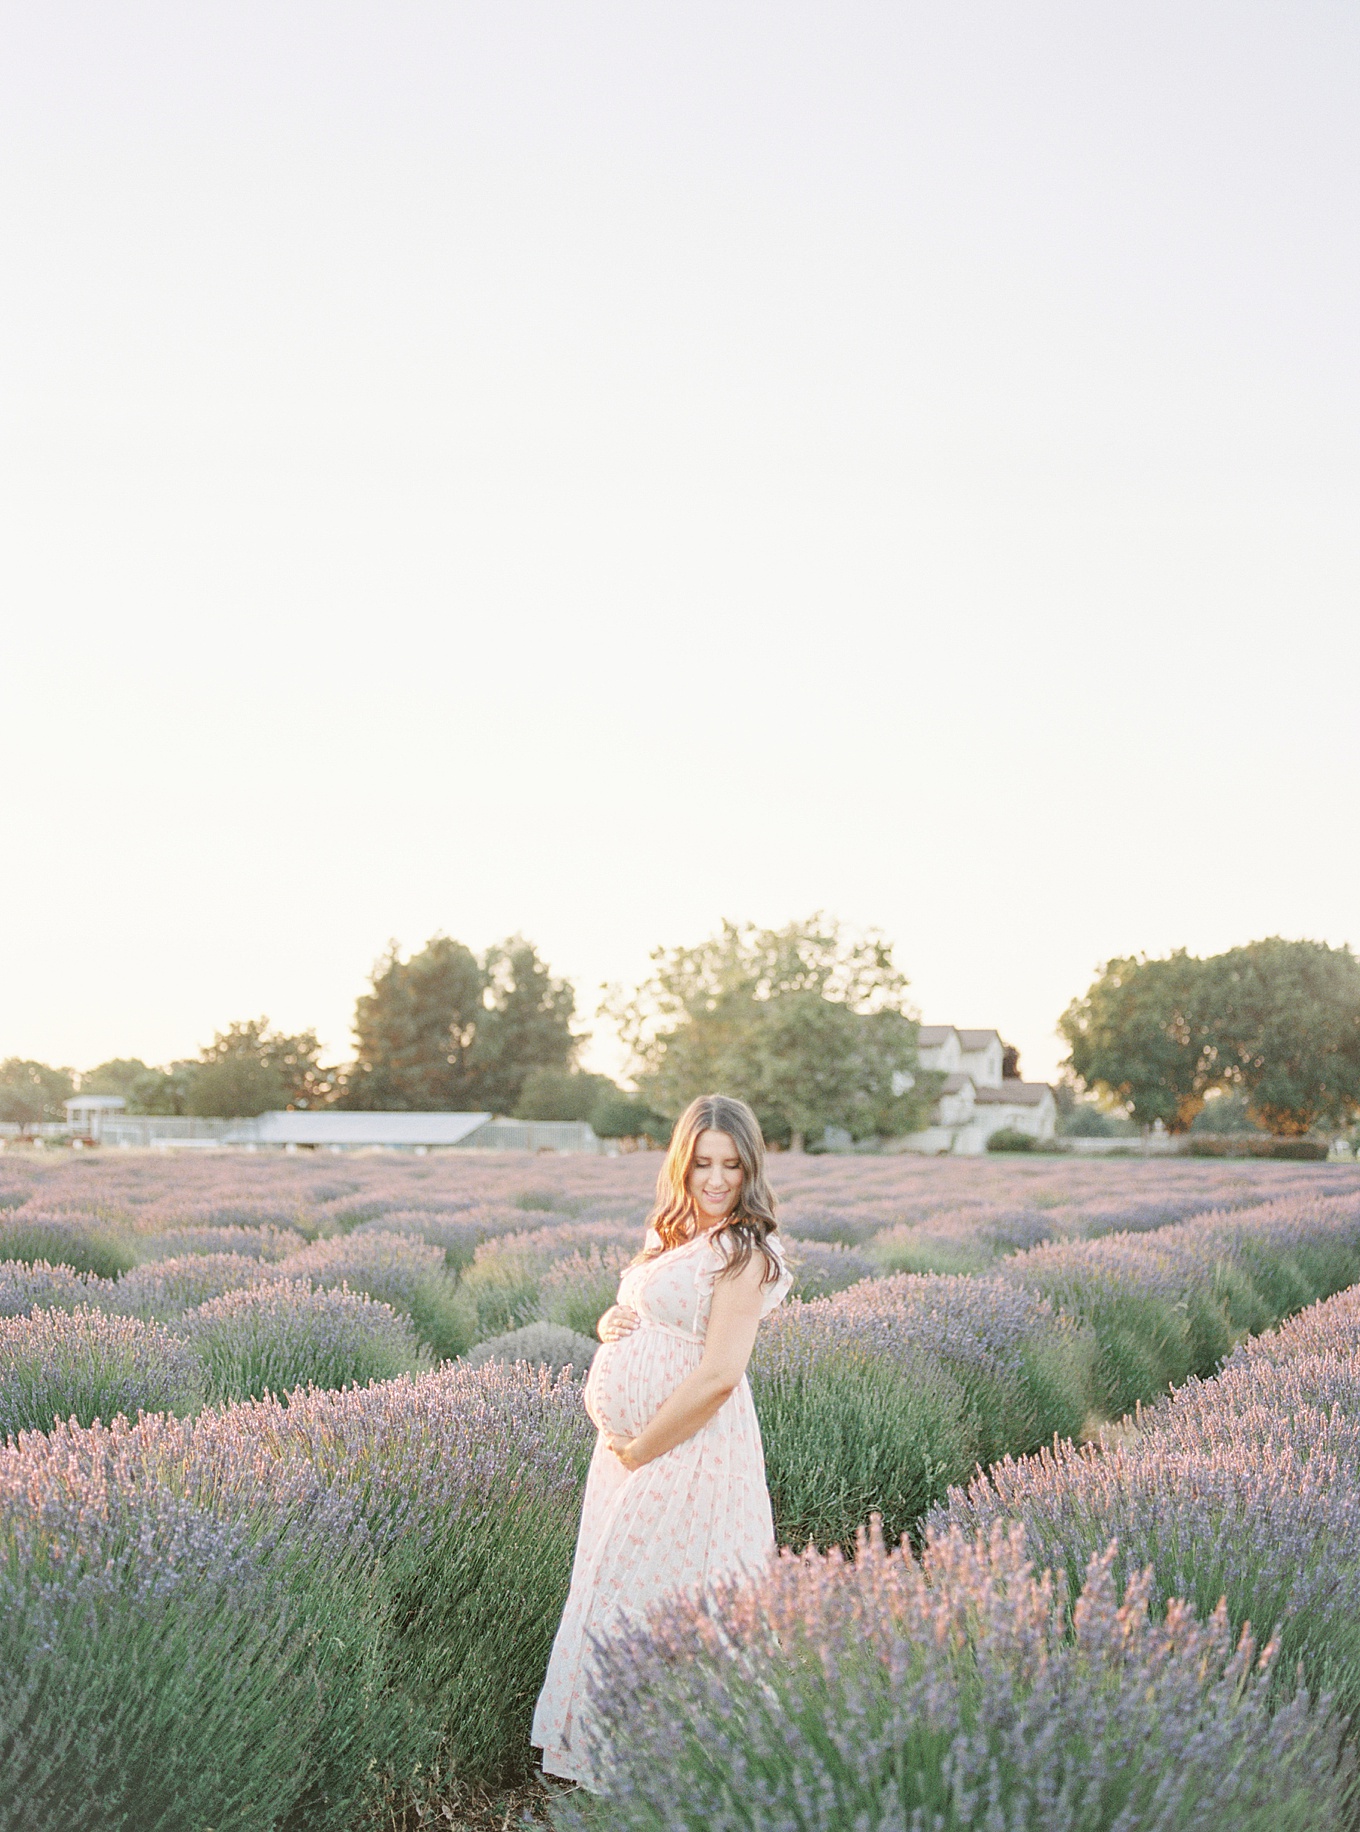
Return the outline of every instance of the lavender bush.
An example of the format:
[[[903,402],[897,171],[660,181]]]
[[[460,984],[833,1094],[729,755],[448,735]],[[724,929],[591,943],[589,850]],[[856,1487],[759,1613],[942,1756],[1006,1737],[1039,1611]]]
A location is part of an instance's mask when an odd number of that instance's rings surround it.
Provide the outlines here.
[[[569,1367],[578,1375],[584,1375],[598,1346],[598,1340],[555,1323],[539,1321],[507,1334],[480,1342],[465,1358],[466,1366],[476,1368],[493,1361],[509,1365],[520,1362],[543,1367],[556,1375]]]
[[[101,1304],[115,1287],[113,1282],[74,1272],[71,1268],[39,1260],[30,1264],[22,1261],[0,1262],[0,1317],[25,1316],[35,1307],[71,1310],[82,1304]]]
[[[15,1209],[0,1216],[0,1261],[15,1260],[30,1263],[41,1261],[112,1279],[135,1264],[135,1255],[127,1243],[95,1220],[71,1215],[45,1215]]]
[[[421,1366],[421,1349],[410,1323],[389,1306],[348,1290],[314,1289],[302,1280],[275,1282],[229,1292],[185,1314],[178,1327],[202,1364],[208,1397],[215,1401],[287,1394],[301,1387],[341,1388],[391,1377]]]
[[[1059,1308],[1090,1323],[1099,1343],[1099,1406],[1106,1417],[1116,1417],[1192,1374],[1209,1374],[1241,1334],[1266,1327],[1300,1306],[1360,1279],[1360,1198],[1349,1196],[1327,1200],[1281,1202],[1237,1215],[1209,1214],[1145,1235],[1118,1234],[1090,1241],[1053,1243],[1015,1256],[1002,1268],[1005,1278],[1047,1294]]]
[[[978,1439],[975,1417],[962,1388],[938,1358],[903,1341],[886,1348],[854,1327],[837,1329],[828,1306],[789,1302],[761,1331],[751,1371],[778,1541],[795,1547],[853,1545],[856,1533],[872,1512],[880,1513],[894,1538],[906,1532],[950,1484],[963,1480],[976,1462]]]
[[[1088,1328],[1061,1315],[1043,1295],[999,1278],[899,1275],[857,1285],[814,1309],[830,1328],[853,1334],[890,1357],[906,1347],[935,1356],[961,1386],[974,1411],[980,1457],[985,1461],[1021,1442],[1032,1448],[1054,1436],[1076,1436],[1091,1404],[1094,1344]]]
[[[935,1538],[921,1563],[872,1539],[849,1565],[835,1556],[783,1557],[762,1584],[656,1614],[647,1628],[605,1650],[596,1699],[609,1739],[594,1755],[607,1797],[592,1813],[567,1800],[556,1815],[562,1828],[610,1827],[620,1832],[834,1832],[853,1827],[952,1832],[981,1827],[1072,1832],[1342,1832],[1355,1805],[1355,1774],[1334,1718],[1286,1683],[1271,1697],[1277,1650],[1233,1637],[1223,1610],[1201,1623],[1180,1603],[1153,1617],[1147,1578],[1131,1579],[1119,1604],[1108,1557],[1092,1560],[1070,1611],[1063,1583],[1033,1576],[1019,1532],[970,1543],[958,1533]]]
[[[304,1246],[305,1238],[297,1229],[272,1225],[251,1226],[229,1225],[182,1226],[137,1239],[136,1245],[142,1262],[164,1260],[190,1254],[234,1254],[271,1262],[280,1261]]]
[[[504,1236],[478,1245],[472,1265],[463,1276],[460,1289],[474,1316],[475,1341],[521,1327],[538,1317],[543,1280],[550,1267],[581,1249],[623,1246],[631,1259],[643,1244],[639,1232],[614,1222],[563,1221],[551,1226]]]
[[[0,1441],[26,1431],[48,1431],[58,1420],[73,1419],[84,1426],[121,1415],[135,1418],[139,1411],[185,1414],[198,1410],[203,1396],[198,1362],[192,1351],[158,1327],[130,1318],[111,1317],[85,1306],[72,1309],[36,1309],[27,1317],[0,1318]]]
[[[426,1739],[423,1752],[469,1783],[502,1783],[520,1779],[529,1769],[528,1723],[568,1585],[581,1485],[594,1436],[580,1407],[579,1384],[537,1370],[493,1364],[474,1370],[459,1366],[352,1391],[295,1393],[286,1407],[270,1400],[203,1414],[194,1431],[195,1482],[223,1508],[278,1510],[321,1483],[328,1507],[353,1514],[344,1543],[367,1548],[369,1589],[381,1611],[380,1663],[384,1697],[406,1702],[403,1724]],[[415,1772],[404,1731],[391,1747],[373,1748],[371,1761],[399,1782]]]
[[[192,1254],[150,1262],[131,1270],[113,1284],[102,1289],[97,1300],[103,1308],[115,1313],[166,1321],[225,1293],[280,1277],[279,1269],[259,1259],[227,1252]]]
[[[454,1273],[462,1272],[472,1264],[476,1248],[484,1241],[522,1231],[524,1223],[523,1212],[509,1207],[493,1208],[478,1206],[447,1213],[422,1209],[388,1211],[376,1220],[360,1224],[353,1232],[358,1238],[375,1231],[400,1233],[438,1247],[444,1252],[447,1269]]]
[[[439,1360],[459,1355],[475,1340],[475,1312],[446,1270],[444,1255],[439,1248],[401,1233],[378,1230],[331,1239],[320,1239],[278,1264],[280,1276],[306,1279],[318,1287],[344,1287],[364,1293],[409,1316],[417,1334]]]
[[[614,1303],[621,1274],[635,1256],[635,1251],[623,1244],[591,1245],[570,1253],[545,1269],[538,1287],[538,1310],[544,1322],[565,1327],[580,1336],[593,1337],[600,1316]]]
[[[216,1439],[164,1415],[87,1430],[66,1426],[0,1451],[0,1607],[5,1657],[0,1663],[0,1832],[47,1832],[77,1826],[84,1832],[264,1832],[349,1832],[384,1760],[408,1772],[431,1745],[405,1700],[387,1686],[381,1652],[386,1618],[358,1508],[315,1471],[258,1469],[251,1444],[218,1414]]]
[[[800,1239],[785,1245],[787,1263],[794,1276],[792,1294],[804,1300],[830,1296],[878,1273],[880,1267],[865,1254],[843,1245]]]
[[[1167,1402],[1142,1415],[1133,1441],[1102,1447],[1064,1445],[1019,1463],[1008,1458],[951,1495],[948,1511],[937,1518],[975,1532],[1003,1519],[1022,1521],[1038,1557],[1065,1565],[1069,1575],[1112,1539],[1118,1540],[1117,1581],[1145,1563],[1155,1569],[1154,1599],[1183,1594],[1205,1612],[1224,1597],[1231,1621],[1277,1629],[1289,1669],[1300,1658],[1313,1686],[1332,1688],[1350,1712],[1360,1709],[1360,1292],[1347,1292],[1260,1341],[1242,1346],[1216,1380],[1189,1382]]]

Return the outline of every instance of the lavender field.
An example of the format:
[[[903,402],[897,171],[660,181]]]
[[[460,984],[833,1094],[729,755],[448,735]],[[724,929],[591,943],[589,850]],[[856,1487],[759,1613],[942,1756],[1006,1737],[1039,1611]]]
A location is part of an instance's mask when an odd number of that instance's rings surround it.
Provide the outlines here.
[[[1360,1310],[1346,1288],[1360,1285],[1360,1169],[1288,1163],[776,1157],[775,1180],[798,1292],[763,1329],[751,1369],[781,1542],[797,1550],[760,1594],[621,1650],[610,1695],[637,1755],[591,1823],[625,1826],[1216,1827],[1352,1824],[1348,1718],[1360,1704],[1360,1520],[1350,1474],[1360,1456]],[[527,1722],[565,1590],[590,1434],[578,1398],[595,1322],[640,1239],[658,1158],[160,1156],[0,1157],[0,1572],[0,1828],[346,1829],[432,1814],[461,1789],[513,1787],[531,1771]],[[736,1638],[745,1647],[740,1739],[706,1737]]]

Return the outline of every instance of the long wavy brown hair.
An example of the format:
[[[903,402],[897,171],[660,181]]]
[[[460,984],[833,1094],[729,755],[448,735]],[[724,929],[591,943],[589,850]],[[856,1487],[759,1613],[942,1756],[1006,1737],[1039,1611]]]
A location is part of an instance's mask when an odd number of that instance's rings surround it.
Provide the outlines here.
[[[758,1252],[766,1263],[761,1285],[772,1283],[781,1275],[781,1264],[766,1242],[777,1230],[774,1196],[766,1177],[764,1137],[754,1111],[743,1101],[720,1094],[711,1094],[692,1101],[675,1125],[657,1183],[657,1201],[648,1221],[663,1243],[646,1251],[641,1257],[651,1259],[694,1238],[697,1225],[696,1207],[687,1187],[698,1141],[704,1131],[717,1131],[731,1137],[744,1171],[736,1205],[730,1217],[714,1231],[714,1240],[727,1261],[719,1277],[736,1276]]]

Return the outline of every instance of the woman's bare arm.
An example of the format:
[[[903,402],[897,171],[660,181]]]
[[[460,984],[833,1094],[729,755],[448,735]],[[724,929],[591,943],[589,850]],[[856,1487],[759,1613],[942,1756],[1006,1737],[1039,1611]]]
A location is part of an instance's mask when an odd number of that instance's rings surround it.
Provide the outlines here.
[[[713,1417],[740,1382],[749,1362],[762,1312],[762,1278],[765,1268],[764,1255],[755,1254],[739,1274],[716,1280],[702,1359],[698,1367],[686,1377],[634,1439],[609,1438],[609,1447],[631,1471],[659,1457],[694,1435]]]

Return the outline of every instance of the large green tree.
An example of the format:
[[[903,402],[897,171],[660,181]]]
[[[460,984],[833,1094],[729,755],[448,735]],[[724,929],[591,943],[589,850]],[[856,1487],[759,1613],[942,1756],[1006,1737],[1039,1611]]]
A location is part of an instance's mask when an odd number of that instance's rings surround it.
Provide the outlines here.
[[[570,1027],[575,1009],[575,991],[567,980],[554,978],[533,945],[518,935],[488,950],[481,961],[486,986],[470,1057],[471,1080],[477,1106],[501,1113],[517,1112],[528,1075],[542,1071],[568,1072],[579,1044]]]
[[[74,1093],[74,1078],[71,1070],[24,1059],[10,1058],[0,1064],[0,1121],[17,1124],[25,1133],[39,1123],[63,1121],[65,1117],[64,1102]]]
[[[517,935],[486,951],[481,960],[463,944],[439,935],[405,961],[394,943],[372,973],[371,990],[359,998],[355,1018],[356,1060],[347,1077],[341,1105],[365,1109],[516,1111],[528,1075],[535,1069],[569,1070],[578,1044],[570,1029],[575,995],[568,982],[554,978],[531,944]]]
[[[373,971],[370,991],[358,999],[354,1027],[356,1044],[355,1061],[347,1077],[340,1105],[365,1110],[468,1110],[474,1106],[471,1054],[482,1012],[486,978],[480,962],[468,948],[446,936],[436,935],[418,952],[403,960],[395,941]]]
[[[1199,1112],[1207,1089],[1217,1081],[1217,1059],[1208,1029],[1203,963],[1181,949],[1165,959],[1127,958],[1110,960],[1083,997],[1070,1003],[1058,1026],[1069,1046],[1067,1062],[1073,1073],[1110,1103],[1125,1106],[1133,1117],[1147,1125],[1159,1120],[1171,1131],[1184,1130]]]
[[[906,1004],[907,981],[894,965],[890,946],[877,932],[853,937],[832,920],[818,916],[775,930],[726,922],[718,934],[696,947],[654,951],[652,977],[630,998],[613,998],[606,1009],[615,1017],[636,1058],[641,1095],[661,1114],[674,1118],[695,1095],[720,1090],[749,1100],[769,1137],[798,1144],[829,1126],[844,1128],[855,1138],[906,1133],[924,1122],[936,1079],[918,1069],[915,1021]]]
[[[1360,962],[1348,948],[1272,937],[1230,951],[1203,963],[1222,1085],[1245,1092],[1253,1118],[1273,1132],[1291,1134],[1347,1124],[1360,1110]]]
[[[1360,1111],[1360,963],[1348,948],[1333,949],[1321,943],[1270,938],[1203,960],[1178,951],[1167,958],[1110,960],[1084,997],[1070,1005],[1059,1026],[1070,1047],[1068,1066],[1086,1085],[1145,1124],[1159,1119],[1172,1131],[1193,1124],[1210,1090],[1233,1090],[1245,1095],[1252,1120],[1273,1131],[1298,1134],[1319,1125],[1342,1125]]]
[[[115,1095],[129,1099],[136,1084],[150,1072],[148,1065],[139,1059],[111,1059],[80,1075],[80,1093],[95,1095]]]
[[[204,1048],[187,1081],[186,1110],[195,1116],[250,1117],[272,1109],[304,1109],[327,1105],[335,1086],[334,1073],[321,1066],[319,1041],[312,1029],[293,1036],[271,1030],[267,1017],[233,1023]]]

